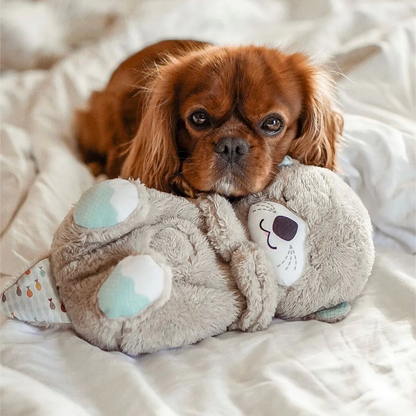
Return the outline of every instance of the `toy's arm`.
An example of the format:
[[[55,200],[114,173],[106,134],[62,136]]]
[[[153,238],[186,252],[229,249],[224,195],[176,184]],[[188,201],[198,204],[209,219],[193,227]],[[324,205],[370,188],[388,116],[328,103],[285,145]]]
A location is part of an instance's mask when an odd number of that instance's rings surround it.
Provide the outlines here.
[[[238,288],[246,300],[246,309],[238,320],[233,324],[231,329],[239,328],[244,331],[253,331],[265,329],[269,326],[275,313],[277,302],[277,287],[271,266],[263,251],[246,237],[243,226],[236,216],[232,205],[224,198],[218,195],[211,195],[200,199],[198,203],[205,221],[207,236],[217,252],[230,266],[231,274]]]
[[[244,229],[241,223],[238,219],[230,202],[220,195],[216,194],[198,198],[198,205],[203,216],[208,238],[219,255],[228,263],[231,259],[231,254],[243,243],[249,241],[246,236]]]
[[[265,329],[269,326],[276,312],[277,300],[277,286],[271,266],[263,251],[254,243],[248,241],[239,245],[231,255],[230,268],[231,273],[238,288],[246,300],[246,309],[236,322],[229,329],[240,329],[244,331],[255,331]]]

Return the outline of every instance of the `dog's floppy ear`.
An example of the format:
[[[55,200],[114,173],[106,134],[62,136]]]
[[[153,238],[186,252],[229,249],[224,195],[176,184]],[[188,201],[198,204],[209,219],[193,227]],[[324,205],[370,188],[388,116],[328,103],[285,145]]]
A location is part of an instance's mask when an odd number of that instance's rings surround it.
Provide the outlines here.
[[[143,115],[137,133],[131,143],[121,173],[121,177],[139,179],[148,187],[154,188],[166,192],[170,192],[170,183],[174,174],[178,172],[180,165],[175,139],[176,120],[174,118],[174,86],[169,77],[156,76],[150,87],[149,95],[144,104]]]
[[[336,154],[337,146],[341,138],[343,127],[343,119],[340,113],[335,109],[332,95],[333,91],[333,82],[329,75],[324,70],[317,68],[309,67],[309,71],[305,73],[306,77],[304,85],[306,90],[305,100],[299,122],[298,138],[294,140],[289,152],[292,157],[305,164],[319,166],[328,168],[332,170],[336,170]]]

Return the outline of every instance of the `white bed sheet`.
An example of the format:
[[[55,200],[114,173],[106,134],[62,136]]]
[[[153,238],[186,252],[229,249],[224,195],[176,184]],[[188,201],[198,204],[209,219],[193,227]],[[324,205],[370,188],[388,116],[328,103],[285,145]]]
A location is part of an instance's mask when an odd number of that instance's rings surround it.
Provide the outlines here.
[[[69,31],[61,39],[67,47],[64,58],[49,70],[11,71],[2,74],[0,102],[2,125],[1,160],[1,288],[48,250],[54,231],[71,206],[95,180],[77,157],[72,117],[74,108],[84,105],[91,91],[103,86],[116,66],[130,54],[148,44],[163,38],[197,38],[223,44],[254,43],[280,46],[289,51],[305,51],[334,71],[339,89],[338,99],[345,112],[344,144],[339,158],[344,178],[361,197],[369,210],[374,224],[377,259],[369,284],[346,320],[334,325],[312,322],[276,322],[266,331],[254,334],[228,333],[188,347],[134,358],[98,350],[76,337],[73,332],[38,329],[16,321],[6,320],[1,327],[1,406],[5,415],[170,415],[275,415],[383,415],[412,414],[416,405],[415,280],[416,224],[415,53],[416,46],[414,1],[338,1],[334,0],[300,1],[243,0],[239,1],[105,1],[87,6],[74,0],[64,13],[50,0],[34,2],[49,11],[48,19],[64,19],[68,26],[80,17],[92,22],[89,44],[82,46],[82,34]],[[102,18],[112,18],[111,30],[100,30]],[[3,13],[2,18],[8,25],[14,15]],[[28,7],[26,3],[14,1],[14,7]],[[17,19],[17,28],[26,21]]]

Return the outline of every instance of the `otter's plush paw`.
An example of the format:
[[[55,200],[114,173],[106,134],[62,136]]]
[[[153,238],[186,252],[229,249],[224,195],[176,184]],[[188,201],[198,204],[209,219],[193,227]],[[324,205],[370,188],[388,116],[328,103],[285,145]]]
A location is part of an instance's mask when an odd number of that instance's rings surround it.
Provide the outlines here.
[[[307,316],[302,319],[305,320],[316,320],[329,323],[333,323],[338,322],[342,320],[350,313],[351,307],[348,302],[343,302],[331,308],[324,309]]]
[[[110,319],[125,318],[134,317],[153,306],[160,307],[169,298],[171,287],[171,271],[164,266],[160,266],[150,255],[137,255],[124,258],[113,270],[98,291],[98,304],[103,313]]]
[[[120,178],[118,179],[108,180],[95,185],[85,192],[80,199],[75,208],[73,214],[75,223],[81,227],[91,229],[114,226],[126,220],[136,209],[139,203],[139,196],[136,185],[132,182]]]
[[[277,295],[276,290],[276,286],[273,273],[270,271],[270,267],[266,257],[256,244],[249,242],[240,245],[232,254],[231,263],[231,272],[235,280],[240,291],[246,300],[246,309],[236,323],[229,329],[238,328],[244,331],[256,331],[266,329],[270,324],[275,313]]]

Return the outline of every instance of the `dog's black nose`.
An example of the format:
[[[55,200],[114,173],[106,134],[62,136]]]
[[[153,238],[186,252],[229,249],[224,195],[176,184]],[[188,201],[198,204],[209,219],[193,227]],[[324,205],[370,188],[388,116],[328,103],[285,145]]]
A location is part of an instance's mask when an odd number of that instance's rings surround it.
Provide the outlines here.
[[[249,152],[249,146],[247,142],[242,138],[230,137],[225,137],[218,142],[215,147],[215,152],[221,157],[229,163],[233,163],[238,161],[242,157]]]
[[[273,231],[277,236],[286,241],[291,241],[296,235],[298,228],[298,224],[290,218],[283,216],[278,216],[274,219],[273,226]]]

